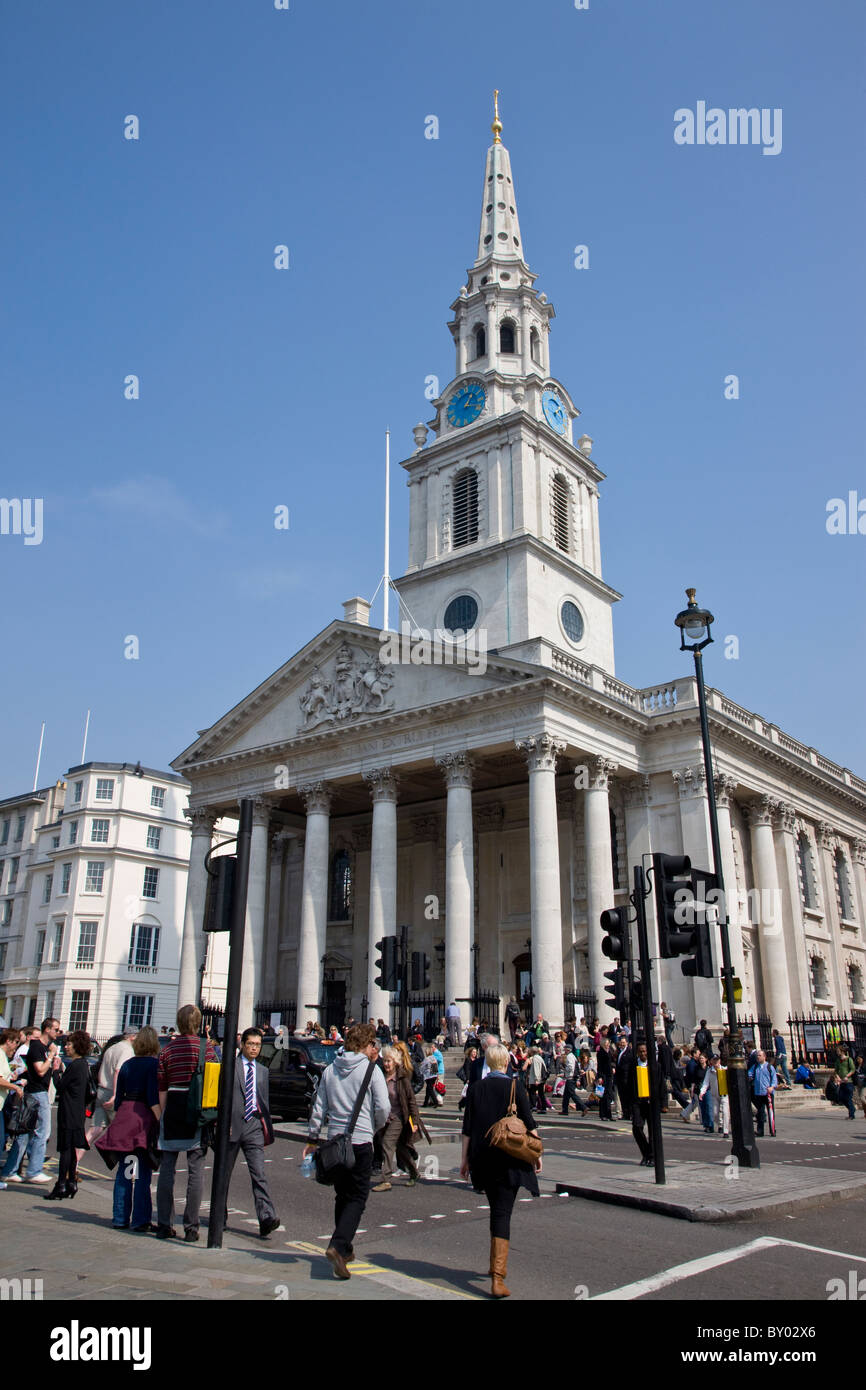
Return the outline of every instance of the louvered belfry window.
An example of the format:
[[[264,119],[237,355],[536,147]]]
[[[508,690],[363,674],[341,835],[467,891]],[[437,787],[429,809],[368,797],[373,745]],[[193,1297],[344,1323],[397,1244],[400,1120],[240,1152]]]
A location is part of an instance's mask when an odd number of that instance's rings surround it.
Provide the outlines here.
[[[478,538],[478,481],[476,471],[466,468],[455,477],[453,485],[453,514],[452,543],[453,549],[476,542]]]
[[[557,547],[568,554],[570,550],[569,495],[567,480],[561,475],[556,475],[553,480],[553,495],[552,500],[554,540]]]

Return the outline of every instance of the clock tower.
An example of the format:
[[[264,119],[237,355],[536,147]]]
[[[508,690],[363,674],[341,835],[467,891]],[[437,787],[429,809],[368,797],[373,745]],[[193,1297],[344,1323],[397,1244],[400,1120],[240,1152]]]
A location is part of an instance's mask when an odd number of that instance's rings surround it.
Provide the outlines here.
[[[404,462],[410,489],[409,564],[396,586],[401,596],[401,618],[418,627],[457,635],[482,630],[488,647],[540,665],[553,666],[553,649],[613,674],[612,604],[621,596],[602,580],[598,517],[599,483],[605,476],[591,459],[592,441],[576,429],[579,412],[565,386],[550,374],[549,340],[554,308],[534,287],[536,277],[525,261],[509,154],[502,141],[496,93],[492,144],[487,152],[477,255],[452,309],[451,331],[455,349],[455,375],[433,404],[432,441],[424,424],[415,427],[416,452]]]

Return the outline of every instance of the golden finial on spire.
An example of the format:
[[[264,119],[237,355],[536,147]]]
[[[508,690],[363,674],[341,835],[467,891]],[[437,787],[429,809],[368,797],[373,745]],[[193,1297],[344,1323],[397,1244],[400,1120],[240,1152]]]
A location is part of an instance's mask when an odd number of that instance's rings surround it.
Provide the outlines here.
[[[491,127],[494,135],[494,143],[501,143],[500,136],[502,128],[502,124],[499,119],[498,102],[499,92],[497,88],[494,92],[494,120]]]

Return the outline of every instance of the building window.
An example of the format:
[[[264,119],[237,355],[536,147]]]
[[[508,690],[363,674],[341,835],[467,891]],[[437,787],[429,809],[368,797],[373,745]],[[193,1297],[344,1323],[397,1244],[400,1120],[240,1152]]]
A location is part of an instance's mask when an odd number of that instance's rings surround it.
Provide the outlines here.
[[[506,320],[500,325],[500,352],[504,354],[514,354],[516,350],[515,341],[515,327],[513,322]]]
[[[330,920],[337,921],[350,921],[352,905],[352,876],[350,854],[345,848],[336,852],[333,857],[331,867]]]
[[[844,853],[841,848],[837,848],[834,858],[834,864],[840,913],[842,918],[846,920],[853,920],[855,915],[848,874],[848,869]]]
[[[82,921],[79,925],[79,939],[77,953],[77,964],[93,963],[95,959],[95,950],[98,926],[98,922],[88,921]]]
[[[0,943],[0,975],[5,970],[6,958],[8,947],[8,943]]]
[[[157,826],[148,826],[146,838],[146,847],[155,850],[160,850],[161,831],[161,827]]]
[[[74,803],[79,803],[82,801],[83,787],[83,781],[77,781],[74,785]]]
[[[486,331],[483,325],[478,325],[474,331],[474,344],[475,348],[474,357],[479,358],[486,355]]]
[[[144,871],[144,878],[142,892],[143,898],[156,899],[158,895],[159,872],[159,868],[146,867]]]
[[[815,888],[811,851],[808,838],[805,832],[801,831],[798,835],[797,839],[798,859],[803,907],[812,910],[817,910],[817,896]]]
[[[51,964],[57,964],[61,961],[64,935],[64,923],[60,922],[55,924],[54,929],[54,936],[52,946]]]
[[[61,895],[68,894],[70,887],[72,866],[71,862],[62,864],[61,879],[61,887],[60,891]]]
[[[76,844],[78,839],[79,821],[75,820],[69,823],[69,844],[72,845]]]
[[[87,861],[87,867],[84,891],[90,893],[103,893],[104,869],[104,861]]]
[[[617,827],[617,821],[615,813],[612,809],[609,813],[610,833],[610,840],[612,867],[612,877],[614,888],[620,887],[620,875]]]
[[[134,1028],[139,1029],[150,1025],[153,1011],[154,996],[149,996],[134,994],[127,994],[124,999],[122,1030]]]
[[[470,595],[462,595],[450,601],[445,611],[443,622],[444,628],[454,636],[461,636],[474,628],[478,617],[478,605],[475,599]]]
[[[0,834],[0,844],[4,845],[8,844],[11,826],[11,818],[5,818],[2,824],[2,834]]]
[[[13,903],[9,900],[5,900],[0,909],[0,926],[8,926],[11,922]]]
[[[10,860],[9,885],[17,881],[20,861],[19,858],[15,857]]]
[[[15,839],[16,842],[20,842],[23,840],[25,827],[26,817],[22,815],[18,817],[16,828]]]
[[[37,970],[42,966],[44,956],[46,937],[46,930],[39,930],[36,935],[36,943],[35,966]]]
[[[77,1030],[86,1031],[89,1012],[90,998],[90,991],[73,990],[70,1009],[68,1031],[71,1032]]]
[[[584,633],[584,625],[583,618],[576,604],[567,599],[562,605],[560,612],[563,628],[569,640],[577,644],[582,640]]]
[[[531,357],[533,361],[540,365],[541,363],[540,338],[537,329],[533,327],[530,332],[530,347]]]
[[[568,481],[562,474],[558,474],[553,477],[551,503],[553,536],[556,547],[566,553],[570,553],[570,536],[571,532],[570,519],[570,499]]]
[[[60,840],[60,836],[52,836],[52,849],[59,849],[61,841]]]
[[[91,843],[108,843],[110,821],[107,819],[93,819],[91,823]]]
[[[112,801],[114,792],[114,779],[106,778],[97,778],[95,800]]]
[[[155,786],[151,789],[151,807],[163,809],[165,804],[165,789]]]
[[[152,968],[157,965],[160,930],[159,926],[146,923],[136,923],[132,926],[128,962],[129,967]]]
[[[457,548],[476,542],[478,538],[478,480],[476,472],[472,469],[465,469],[456,475],[453,484],[453,516],[452,547]]]
[[[47,874],[44,879],[42,902],[44,904],[48,904],[51,900],[53,885],[53,874]]]
[[[54,1013],[56,1002],[56,990],[46,991],[45,999],[44,1012],[43,1017],[56,1017]]]
[[[0,885],[2,885],[3,875],[4,870],[5,866],[5,860],[0,860]]]
[[[810,961],[813,999],[824,999],[829,998],[829,983],[826,965],[823,959],[818,956],[813,956]]]

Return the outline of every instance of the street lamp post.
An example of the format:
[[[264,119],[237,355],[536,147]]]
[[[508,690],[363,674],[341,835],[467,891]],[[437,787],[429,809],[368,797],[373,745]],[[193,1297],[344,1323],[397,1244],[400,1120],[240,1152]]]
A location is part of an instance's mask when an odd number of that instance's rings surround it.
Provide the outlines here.
[[[729,917],[723,875],[705,688],[703,674],[702,649],[712,643],[711,628],[714,617],[708,610],[698,608],[694,588],[686,590],[688,605],[674,620],[681,633],[681,649],[694,653],[713,857],[713,870],[719,890],[720,926],[723,966],[722,974],[728,1018],[729,1048],[726,1071],[731,1118],[732,1152],[741,1167],[759,1168],[760,1158],[755,1139],[743,1037],[738,1021],[734,993],[734,975],[730,950]]]

